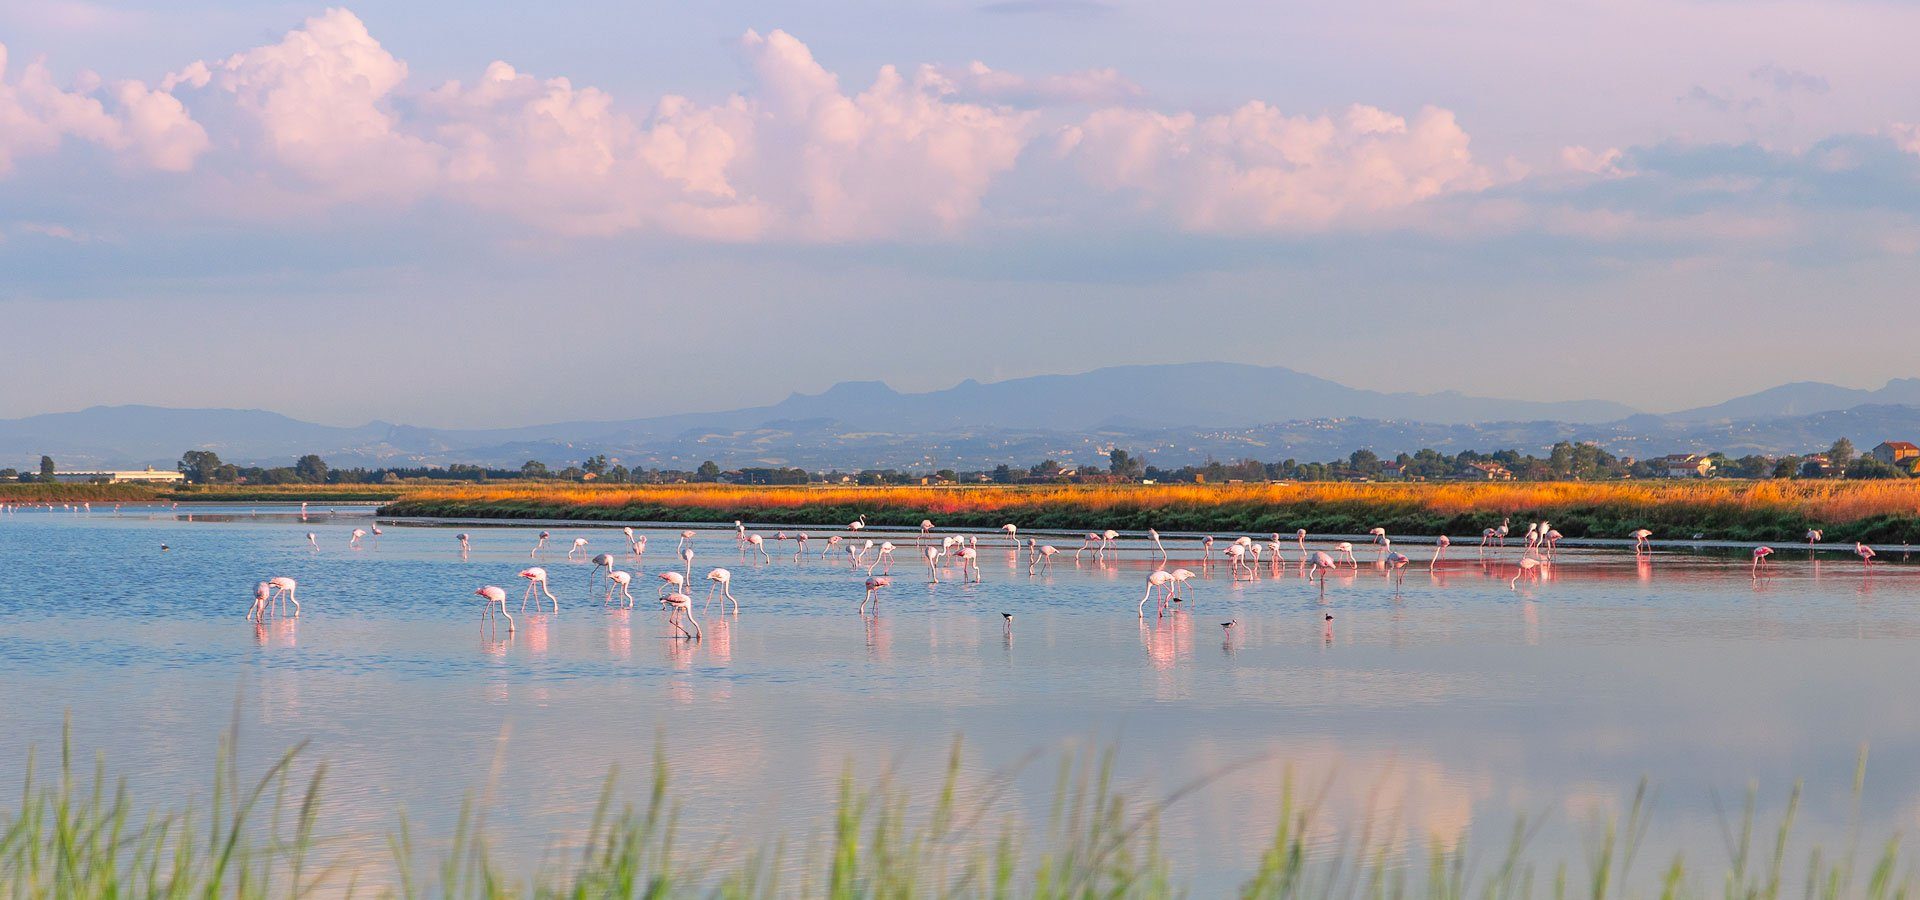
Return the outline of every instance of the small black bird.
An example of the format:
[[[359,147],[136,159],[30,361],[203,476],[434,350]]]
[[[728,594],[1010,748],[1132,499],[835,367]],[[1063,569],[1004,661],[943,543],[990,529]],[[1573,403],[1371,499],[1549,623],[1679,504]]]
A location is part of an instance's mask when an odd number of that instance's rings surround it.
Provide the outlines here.
[[[1331,613],[1326,613],[1324,616],[1324,621],[1330,622],[1334,618]]]
[[[1237,624],[1237,620],[1231,620],[1220,623],[1223,629],[1230,629]]]
[[[162,544],[160,548],[163,552],[171,549],[167,544]]]

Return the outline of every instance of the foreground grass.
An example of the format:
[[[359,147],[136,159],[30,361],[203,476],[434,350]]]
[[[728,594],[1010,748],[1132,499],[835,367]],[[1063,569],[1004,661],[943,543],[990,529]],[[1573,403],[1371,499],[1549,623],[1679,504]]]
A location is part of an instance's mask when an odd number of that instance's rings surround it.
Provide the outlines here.
[[[421,488],[382,508],[382,515],[490,518],[540,518],[603,521],[748,521],[776,525],[838,525],[864,514],[871,524],[911,527],[928,518],[942,527],[992,529],[1011,523],[1025,529],[1268,532],[1362,533],[1376,525],[1404,535],[1474,535],[1510,516],[1517,524],[1544,519],[1568,537],[1621,537],[1642,526],[1665,538],[1693,536],[1735,540],[1794,541],[1810,528],[1825,529],[1827,539],[1884,542],[1920,539],[1920,480],[1872,482],[1766,481],[1449,484],[1314,483],[1271,485],[1169,485],[907,488],[821,487],[763,488],[725,486],[593,487],[551,484]]]
[[[945,780],[924,814],[913,813],[908,792],[884,778],[864,787],[844,775],[837,809],[808,842],[819,849],[796,858],[774,839],[747,854],[688,855],[677,843],[677,808],[666,792],[666,762],[656,753],[651,790],[640,806],[618,805],[611,775],[577,854],[535,872],[510,872],[495,862],[481,807],[467,802],[452,833],[434,840],[438,861],[424,861],[404,817],[389,840],[391,865],[351,867],[327,858],[331,838],[320,815],[325,766],[296,777],[301,747],[289,750],[251,784],[240,781],[228,738],[217,755],[209,807],[148,814],[136,820],[125,782],[111,784],[102,763],[86,779],[75,769],[69,728],[54,781],[45,782],[29,758],[18,811],[0,821],[0,895],[15,897],[265,898],[367,894],[393,897],[900,898],[920,897],[1159,898],[1185,894],[1157,832],[1160,811],[1209,779],[1187,785],[1159,804],[1135,805],[1112,786],[1112,755],[1063,759],[1048,821],[1038,836],[994,823],[1006,780],[962,788],[957,741]],[[1316,853],[1308,842],[1321,828],[1316,800],[1301,800],[1288,785],[1275,811],[1270,839],[1236,892],[1243,898],[1494,900],[1539,896],[1602,899],[1631,896],[1756,898],[1890,898],[1907,896],[1916,885],[1901,863],[1897,836],[1865,854],[1853,843],[1830,854],[1793,840],[1798,787],[1776,828],[1759,828],[1751,791],[1740,822],[1727,825],[1727,865],[1695,872],[1680,854],[1659,854],[1645,845],[1651,818],[1644,786],[1624,817],[1602,823],[1579,862],[1535,861],[1528,848],[1538,824],[1520,819],[1504,842],[1481,854],[1460,846],[1398,847],[1365,822]],[[1864,781],[1864,754],[1853,785],[1856,810]],[[1652,867],[1635,868],[1641,855],[1659,856]]]

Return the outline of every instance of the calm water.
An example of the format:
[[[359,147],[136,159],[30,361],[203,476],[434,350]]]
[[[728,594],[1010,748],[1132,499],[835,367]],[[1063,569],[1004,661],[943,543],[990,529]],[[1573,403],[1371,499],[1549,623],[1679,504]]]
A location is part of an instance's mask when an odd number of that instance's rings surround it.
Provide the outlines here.
[[[820,556],[822,528],[801,562],[767,530],[773,563],[745,560],[729,530],[701,532],[693,569],[732,568],[740,615],[703,614],[705,641],[673,640],[655,603],[653,573],[676,567],[677,528],[650,528],[647,556],[633,561],[617,528],[557,528],[543,558],[563,603],[559,616],[525,616],[514,635],[481,631],[475,587],[503,585],[516,613],[536,528],[383,524],[384,536],[349,550],[348,531],[368,524],[366,509],[304,523],[286,506],[153,510],[0,514],[0,791],[15,786],[28,746],[54,747],[68,709],[81,748],[100,750],[146,799],[203,798],[218,736],[236,717],[251,766],[304,738],[330,767],[326,821],[368,877],[382,877],[388,833],[403,808],[422,834],[444,834],[466,793],[484,790],[506,861],[532,865],[578,838],[610,767],[621,767],[628,796],[642,798],[656,744],[665,746],[690,848],[734,850],[777,830],[804,842],[825,819],[844,770],[931,791],[955,735],[964,735],[966,774],[982,783],[1009,767],[1020,773],[993,818],[1042,828],[1060,754],[1115,746],[1124,787],[1157,798],[1194,777],[1246,765],[1170,807],[1163,832],[1182,873],[1203,895],[1236,882],[1270,834],[1284,778],[1326,791],[1324,847],[1364,820],[1414,846],[1472,836],[1491,856],[1518,813],[1546,816],[1539,854],[1575,862],[1596,818],[1623,809],[1643,775],[1658,789],[1656,845],[1687,848],[1698,866],[1724,863],[1714,799],[1732,808],[1751,782],[1775,810],[1795,777],[1808,781],[1803,834],[1840,844],[1857,749],[1872,745],[1863,823],[1874,838],[1920,824],[1919,567],[1879,564],[1870,575],[1848,555],[1783,548],[1761,580],[1749,578],[1746,556],[1663,551],[1642,562],[1617,550],[1563,549],[1548,581],[1508,589],[1517,547],[1486,557],[1462,545],[1430,576],[1423,546],[1399,591],[1370,561],[1319,590],[1293,566],[1236,583],[1219,564],[1191,586],[1189,608],[1164,619],[1133,615],[1155,561],[1135,542],[1105,564],[1073,563],[1071,537],[1049,573],[1033,576],[995,537],[981,549],[984,583],[926,585],[914,535],[888,535],[902,547],[877,618],[855,616],[865,573]],[[243,620],[254,582],[276,574],[297,578],[304,616],[259,627]],[[641,601],[633,611],[603,609],[585,555],[614,551]],[[1200,570],[1194,539],[1169,539],[1174,564]],[[591,541],[579,562],[564,559],[573,537]],[[473,553],[462,560],[454,533],[471,532]],[[1017,614],[1010,638],[1000,612]]]

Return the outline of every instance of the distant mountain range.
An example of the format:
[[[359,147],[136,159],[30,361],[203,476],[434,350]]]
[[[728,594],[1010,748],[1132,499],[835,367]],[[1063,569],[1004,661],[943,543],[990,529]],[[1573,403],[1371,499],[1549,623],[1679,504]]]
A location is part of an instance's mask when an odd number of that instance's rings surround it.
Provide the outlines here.
[[[770,406],[719,412],[495,429],[435,429],[379,422],[353,427],[320,426],[267,411],[118,406],[0,421],[0,465],[25,465],[51,454],[63,469],[152,465],[171,468],[186,449],[207,449],[240,464],[287,464],[300,453],[319,453],[334,466],[480,464],[511,467],[534,458],[559,467],[601,452],[628,465],[690,469],[708,458],[727,466],[796,465],[812,469],[983,467],[1005,462],[1027,464],[1045,456],[1095,463],[1116,443],[1164,466],[1216,459],[1329,459],[1365,447],[1387,456],[1420,448],[1541,450],[1558,440],[1590,440],[1634,457],[1714,449],[1733,454],[1806,452],[1845,434],[1865,449],[1885,438],[1920,438],[1920,379],[1899,379],[1871,392],[1818,383],[1790,384],[1693,410],[1656,416],[1606,401],[1535,402],[1478,397],[1452,392],[1425,394],[1371,392],[1279,367],[1199,363],[1125,367],[987,383],[970,380],[940,392],[900,393],[879,382],[844,382],[816,395],[796,394]]]

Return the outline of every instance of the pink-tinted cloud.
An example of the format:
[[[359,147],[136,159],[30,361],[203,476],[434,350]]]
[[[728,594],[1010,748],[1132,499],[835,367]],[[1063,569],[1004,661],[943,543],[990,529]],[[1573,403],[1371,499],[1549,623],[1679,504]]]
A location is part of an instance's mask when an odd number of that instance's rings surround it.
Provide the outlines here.
[[[1425,107],[1411,121],[1371,106],[1354,105],[1338,116],[1289,116],[1261,102],[1251,102],[1227,114],[1205,117],[1130,109],[1103,109],[1063,132],[1059,151],[1096,185],[1133,196],[1147,210],[1166,213],[1188,230],[1219,233],[1296,232],[1378,223],[1386,215],[1443,194],[1484,189],[1494,180],[1471,155],[1468,136],[1448,110]]]
[[[7,48],[0,44],[0,177],[12,172],[18,159],[57,152],[68,139],[109,149],[128,165],[172,171],[186,170],[209,143],[205,131],[187,115],[185,108],[172,96],[130,80],[103,87],[92,74],[84,74],[71,89],[59,86],[43,62],[28,62],[15,77],[9,73]]]

